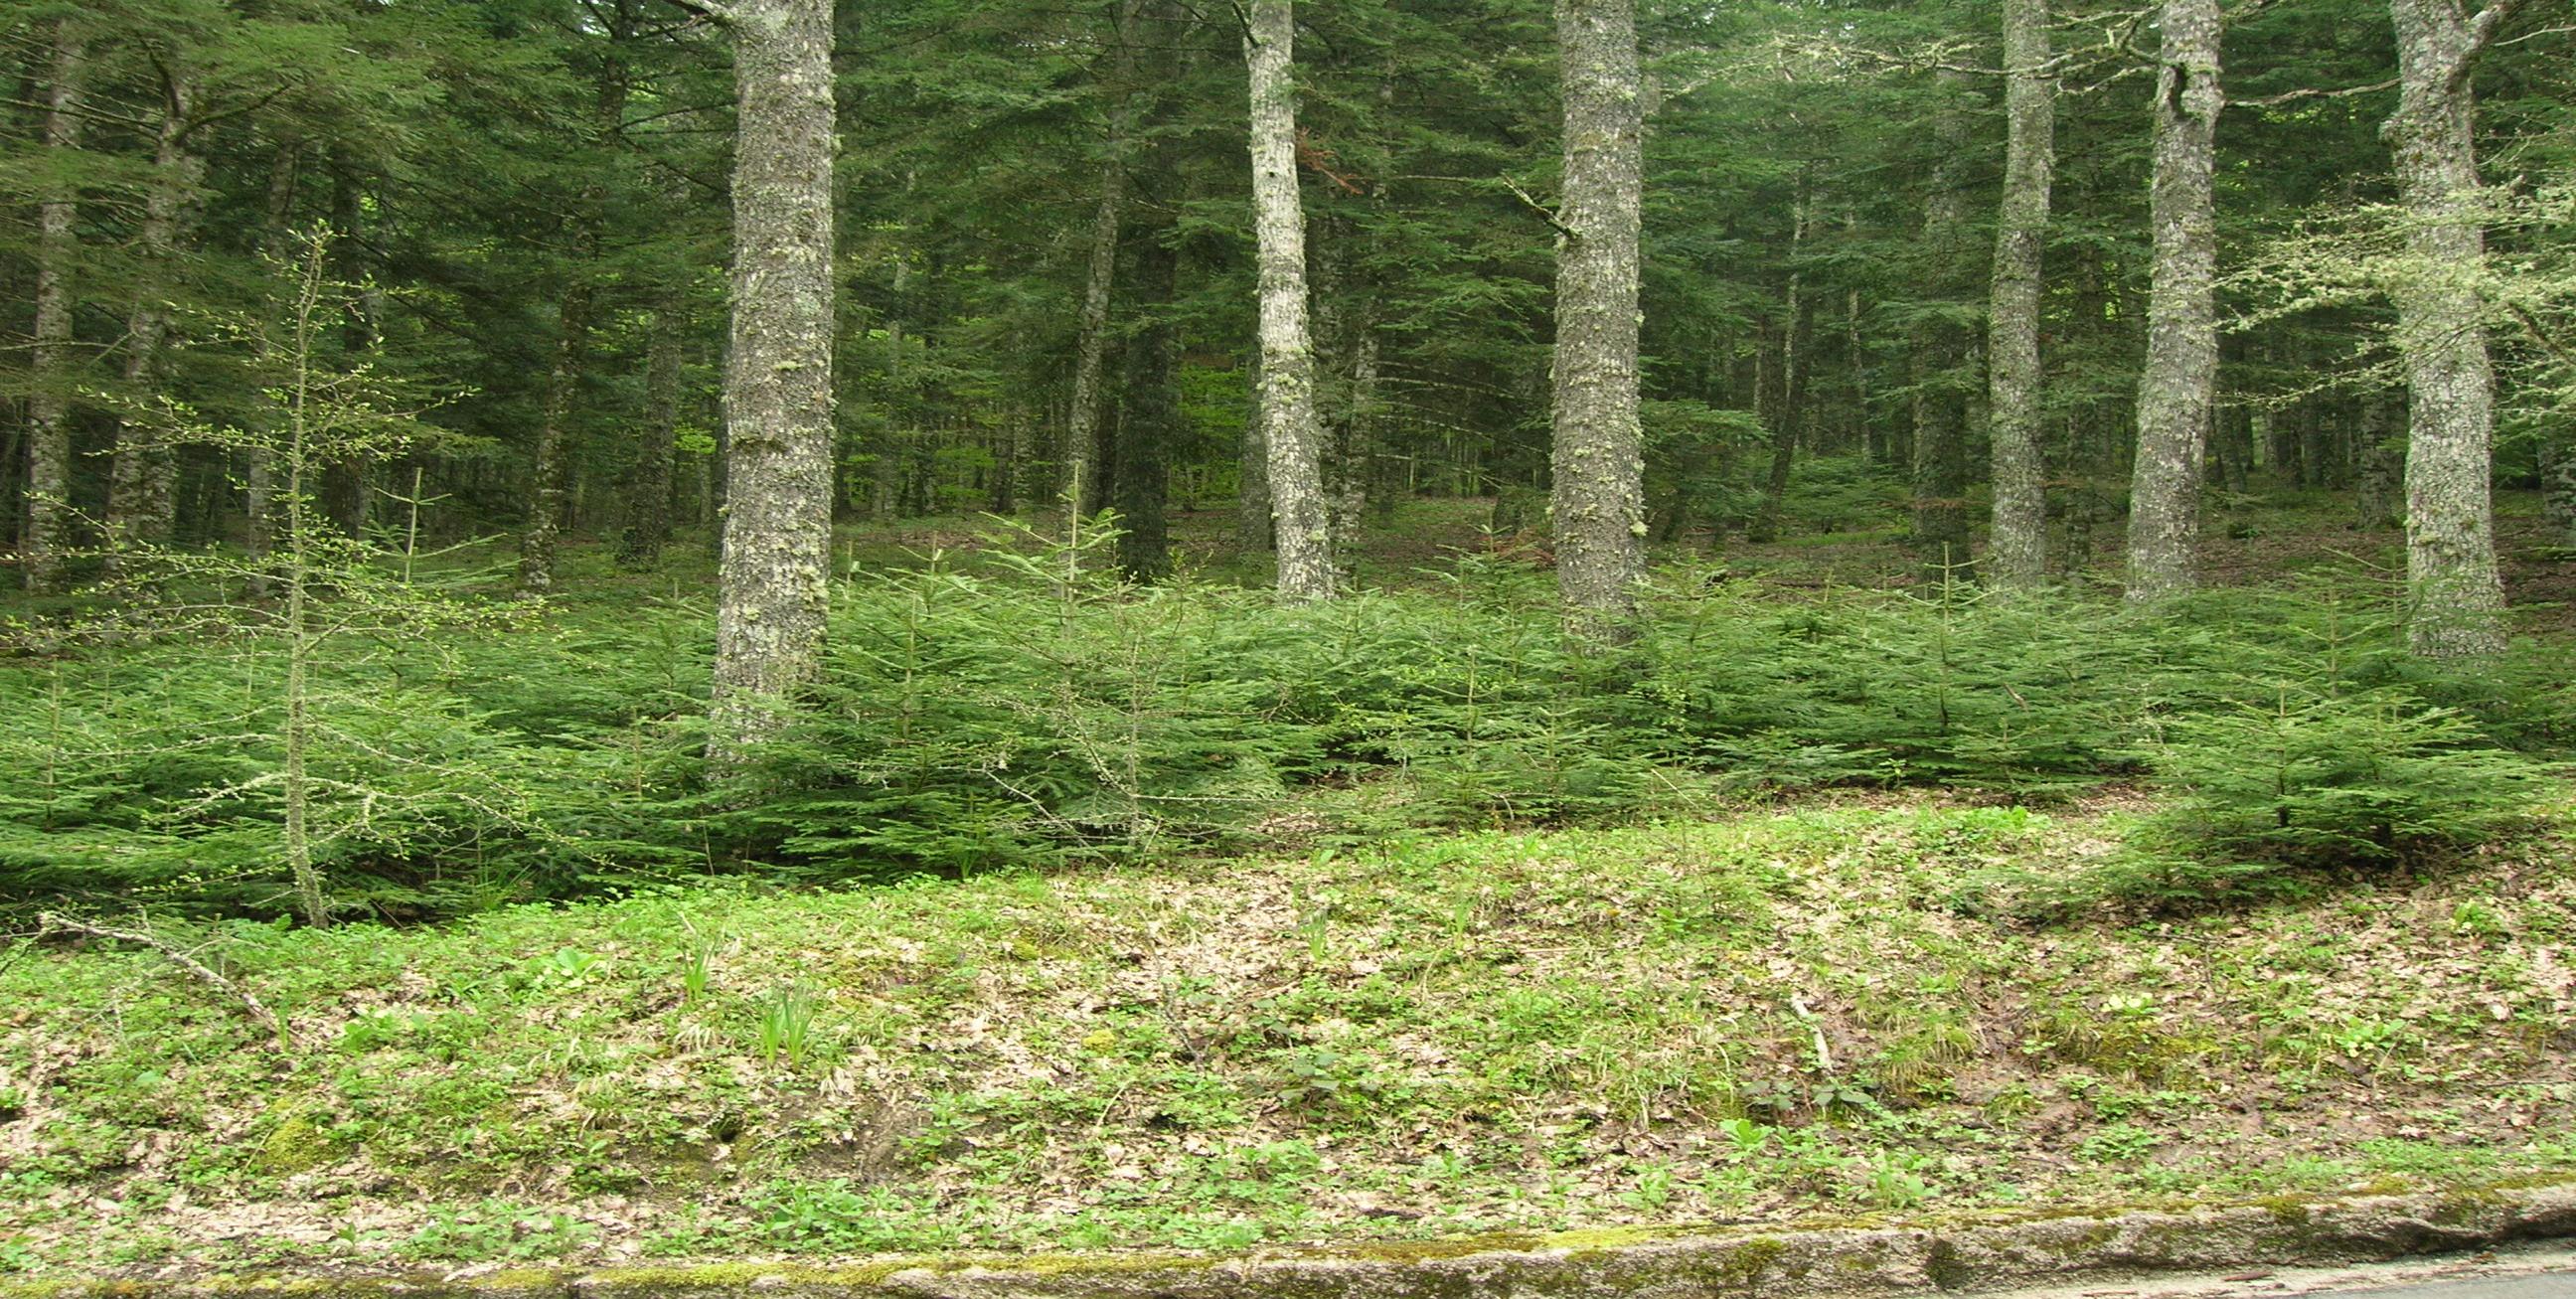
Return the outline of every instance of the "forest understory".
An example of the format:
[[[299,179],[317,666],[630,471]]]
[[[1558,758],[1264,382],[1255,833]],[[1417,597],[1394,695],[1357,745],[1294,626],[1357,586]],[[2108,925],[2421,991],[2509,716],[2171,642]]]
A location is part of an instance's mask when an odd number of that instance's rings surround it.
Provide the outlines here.
[[[59,788],[49,828],[17,779],[7,851],[26,879],[120,862],[165,940],[222,976],[213,982],[136,943],[59,932],[0,954],[0,1268],[142,1275],[231,1264],[366,1267],[1166,1248],[1228,1250],[1651,1224],[1833,1220],[2312,1195],[2576,1176],[2576,853],[2570,853],[2563,634],[2540,593],[2570,580],[2565,556],[2509,544],[2523,644],[2466,681],[2409,665],[2369,575],[2376,540],[2293,504],[2210,529],[2207,565],[2260,579],[2199,618],[1845,584],[1891,564],[1874,519],[1710,557],[1675,549],[1627,681],[1671,715],[1568,710],[1540,552],[1481,532],[1482,502],[1415,505],[1334,613],[1227,603],[1225,549],[1181,514],[1182,578],[1162,589],[1049,587],[1063,549],[965,519],[845,533],[851,675],[749,808],[692,800],[691,732],[657,733],[703,698],[686,551],[652,575],[600,573],[483,643],[354,648],[319,707],[344,738],[318,749],[382,805],[323,800],[338,926],[257,921],[273,808],[134,815],[203,785],[196,745],[229,708],[203,674],[259,678],[259,661],[117,641],[20,656],[7,670],[50,679],[52,719],[12,729],[13,771],[77,766],[97,788]],[[2237,825],[2228,782],[2192,765],[2187,721],[2274,714],[2271,757],[2240,728],[2201,738],[2222,768],[2257,770],[2259,823],[2396,783],[2440,804],[2466,779],[2512,787],[2474,835],[2328,853]],[[1095,779],[1009,813],[972,793],[1080,769]],[[1250,700],[1218,668],[1260,644],[1246,673],[1333,704]],[[1073,683],[1049,706],[992,711],[994,694],[1043,695],[1010,661]],[[1122,787],[1094,749],[1121,734],[1143,778]],[[1697,721],[1686,680],[1746,712]],[[1793,686],[1760,647],[1787,642],[1806,683]],[[891,661],[905,625],[941,655]],[[392,734],[422,762],[368,765]],[[158,679],[166,691],[119,702],[104,687]],[[2316,764],[2318,748],[2361,751],[2365,769]]]

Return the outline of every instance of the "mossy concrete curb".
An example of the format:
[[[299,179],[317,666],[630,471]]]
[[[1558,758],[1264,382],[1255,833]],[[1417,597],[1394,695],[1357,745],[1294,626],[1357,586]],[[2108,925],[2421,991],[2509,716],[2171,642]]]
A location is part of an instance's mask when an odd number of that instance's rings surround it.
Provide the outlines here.
[[[2576,1235],[2576,1182],[2564,1184],[2332,1198],[2284,1198],[2196,1209],[2086,1212],[1855,1225],[1764,1233],[1633,1230],[1356,1246],[1269,1254],[900,1258],[838,1268],[755,1263],[673,1267],[394,1275],[256,1273],[165,1279],[0,1281],[0,1299],[1612,1299],[1769,1299],[1916,1295],[2142,1274],[2389,1260]]]

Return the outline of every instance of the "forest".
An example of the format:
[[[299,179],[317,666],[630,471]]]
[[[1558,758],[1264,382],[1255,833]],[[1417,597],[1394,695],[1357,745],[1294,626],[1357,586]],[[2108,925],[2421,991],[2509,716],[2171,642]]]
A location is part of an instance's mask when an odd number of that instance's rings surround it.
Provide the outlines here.
[[[0,114],[0,1152],[0,1276],[1138,1250],[1443,1249],[1496,1234],[2532,1187],[2576,1178],[2576,16],[2557,0],[1078,0],[0,0],[13,93]]]

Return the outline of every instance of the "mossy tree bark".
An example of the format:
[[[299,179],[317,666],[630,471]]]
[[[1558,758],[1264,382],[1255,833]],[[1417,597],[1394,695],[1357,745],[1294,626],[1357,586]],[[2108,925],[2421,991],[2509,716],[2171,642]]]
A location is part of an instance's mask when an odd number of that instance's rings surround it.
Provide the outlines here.
[[[2047,577],[2046,475],[2041,438],[2043,372],[2040,346],[2043,261],[2054,171],[2055,79],[2049,69],[2051,53],[2048,0],[2005,0],[2003,37],[2006,77],[2007,155],[1997,231],[1988,335],[1993,493],[1988,561],[1989,581],[2004,591],[2039,586]]]
[[[1327,599],[1335,593],[1328,505],[1320,469],[1321,434],[1316,395],[1316,366],[1310,329],[1306,269],[1306,231],[1297,161],[1293,66],[1293,0],[1251,0],[1244,38],[1249,80],[1251,152],[1259,265],[1259,332],[1262,354],[1258,399],[1268,463],[1279,595],[1290,600]]]
[[[77,193],[60,170],[37,205],[38,236],[34,283],[30,389],[27,404],[29,458],[27,526],[24,547],[26,584],[37,593],[60,591],[67,581],[63,559],[72,542],[70,403],[73,330],[72,270],[78,254]],[[48,160],[65,164],[80,144],[82,91],[87,67],[86,36],[67,18],[54,23],[43,94],[42,139]]]
[[[2146,363],[2139,382],[2138,427],[2127,554],[2128,600],[2152,603],[2194,588],[2203,453],[2213,412],[2218,350],[2215,311],[2214,131],[2225,100],[2219,82],[2221,25],[2217,0],[2165,0],[2160,10],[2161,42],[2156,89],[2151,220],[2153,246]]]
[[[727,361],[727,464],[710,750],[719,763],[731,762],[774,728],[779,704],[814,677],[819,667],[827,603],[832,483],[834,297],[832,176],[834,116],[830,0],[738,0],[725,8],[734,33],[739,115],[732,190],[734,206],[733,311]]]
[[[1556,0],[1555,17],[1562,73],[1564,166],[1553,366],[1552,509],[1560,594],[1580,631],[1609,636],[1634,608],[1635,587],[1643,575],[1644,513],[1638,367],[1642,90],[1633,0]]]
[[[2484,265],[2484,230],[2477,213],[2481,184],[2474,152],[2472,75],[2476,63],[2516,6],[2516,0],[2495,0],[2471,18],[2455,0],[2390,0],[2400,71],[2400,107],[2381,129],[2394,158],[2413,266],[2396,287],[2397,342],[2409,389],[2410,431],[2406,470],[2410,649],[2428,659],[2500,654],[2505,645],[2504,599],[2495,545],[2492,499],[2493,376],[2478,280]]]

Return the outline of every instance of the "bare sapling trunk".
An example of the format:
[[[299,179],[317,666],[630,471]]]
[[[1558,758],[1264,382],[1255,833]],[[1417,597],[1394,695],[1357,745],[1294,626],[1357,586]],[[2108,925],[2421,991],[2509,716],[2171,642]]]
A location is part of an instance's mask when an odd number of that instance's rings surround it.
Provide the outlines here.
[[[1608,637],[1634,608],[1635,590],[1644,573],[1643,451],[1639,412],[1639,252],[1642,188],[1642,83],[1632,0],[1556,0],[1555,15],[1563,85],[1564,172],[1556,292],[1551,497],[1560,593],[1579,632]]]
[[[72,543],[70,406],[73,329],[71,276],[79,248],[75,225],[78,198],[75,186],[57,179],[37,203],[38,233],[34,289],[30,389],[27,405],[29,454],[28,517],[24,548],[26,585],[38,593],[57,592],[66,585],[65,556]],[[47,159],[63,170],[80,144],[82,87],[86,69],[86,39],[67,19],[55,23],[45,88],[42,133]]]
[[[2156,96],[2151,217],[2153,246],[2146,363],[2139,383],[2138,428],[2127,553],[2128,600],[2150,604],[2194,588],[2203,453],[2214,408],[2218,348],[2215,311],[2214,131],[2225,100],[2219,82],[2221,25],[2217,0],[2164,0]]]
[[[774,732],[780,705],[818,673],[827,613],[832,486],[833,227],[832,182],[834,116],[830,0],[739,0],[731,6],[739,103],[738,138],[732,188],[735,211],[731,332],[725,377],[727,448],[711,753],[720,766],[737,763],[748,746]]]
[[[2410,430],[2406,468],[2410,648],[2420,656],[2439,659],[2493,656],[2505,648],[2504,598],[2495,544],[2492,493],[2494,379],[2478,282],[2485,260],[2481,183],[2474,151],[2472,72],[2517,0],[2494,0],[2471,19],[2456,0],[2390,0],[2400,66],[2400,106],[2381,128],[2394,160],[2412,265],[2396,286],[2398,348],[2409,389]]]
[[[1320,423],[1317,412],[1316,364],[1309,326],[1304,217],[1296,155],[1292,0],[1251,0],[1244,41],[1249,77],[1251,155],[1259,268],[1259,334],[1262,353],[1258,397],[1274,518],[1278,593],[1288,600],[1328,599],[1335,593],[1328,506],[1320,470]]]
[[[2000,590],[2028,589],[2043,584],[2047,575],[2046,473],[2041,433],[2043,377],[2040,338],[2043,263],[2054,170],[2054,98],[2048,0],[2004,0],[2004,62],[2006,71],[2007,155],[1995,250],[1988,339],[1993,497],[1987,568],[1988,581]]]

